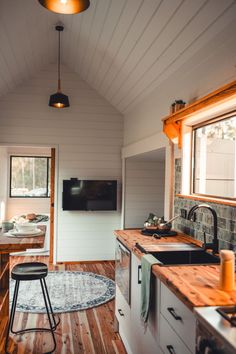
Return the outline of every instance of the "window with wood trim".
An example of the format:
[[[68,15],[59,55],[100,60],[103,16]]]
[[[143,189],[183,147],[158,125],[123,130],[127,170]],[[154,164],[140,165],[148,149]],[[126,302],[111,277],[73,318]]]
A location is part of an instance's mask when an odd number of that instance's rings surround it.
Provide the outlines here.
[[[50,171],[51,159],[50,157],[34,156],[10,156],[10,197],[17,198],[50,198]]]
[[[198,195],[231,199],[236,199],[236,112],[229,115],[211,120],[193,127],[192,152],[192,193]]]

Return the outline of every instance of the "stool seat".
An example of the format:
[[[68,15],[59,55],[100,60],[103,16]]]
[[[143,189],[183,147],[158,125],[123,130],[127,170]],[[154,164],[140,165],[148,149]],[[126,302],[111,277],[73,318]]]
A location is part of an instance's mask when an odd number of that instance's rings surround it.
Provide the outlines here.
[[[45,263],[37,262],[27,262],[25,263],[17,264],[17,265],[13,267],[11,274],[12,275],[12,279],[21,281],[38,280],[46,277],[48,273],[48,268],[46,264]]]
[[[7,329],[7,335],[5,345],[5,353],[8,354],[8,342],[10,331],[14,334],[21,334],[32,331],[42,331],[51,332],[53,343],[53,348],[44,354],[49,354],[53,353],[56,349],[56,341],[54,333],[56,329],[60,322],[60,317],[56,323],[56,321],[54,313],[52,307],[45,279],[48,273],[48,268],[45,263],[37,262],[28,262],[24,263],[21,263],[14,266],[11,273],[12,277],[15,281],[15,285],[9,321]],[[32,280],[39,280],[45,305],[46,310],[49,323],[49,328],[40,327],[32,328],[23,328],[25,329],[15,331],[13,328],[14,321],[17,303],[20,281],[30,281]]]

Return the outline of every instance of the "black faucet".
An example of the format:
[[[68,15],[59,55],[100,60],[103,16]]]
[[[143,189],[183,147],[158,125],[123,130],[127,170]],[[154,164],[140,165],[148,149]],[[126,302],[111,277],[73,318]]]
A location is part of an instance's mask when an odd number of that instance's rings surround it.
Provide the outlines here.
[[[205,233],[204,234],[204,242],[203,247],[205,250],[208,249],[212,249],[212,250],[214,254],[219,252],[219,243],[217,235],[217,215],[215,210],[210,206],[206,204],[199,204],[201,205],[196,205],[191,208],[188,214],[187,218],[188,220],[192,220],[194,214],[197,209],[203,208],[207,209],[212,213],[213,219],[213,226],[214,230],[213,241],[212,243],[207,243]]]

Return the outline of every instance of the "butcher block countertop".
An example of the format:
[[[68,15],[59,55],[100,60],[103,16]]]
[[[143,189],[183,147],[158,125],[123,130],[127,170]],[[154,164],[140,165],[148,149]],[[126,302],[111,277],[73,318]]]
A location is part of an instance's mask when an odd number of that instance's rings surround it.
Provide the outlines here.
[[[226,292],[219,289],[219,277],[220,265],[201,265],[196,266],[192,265],[170,266],[164,266],[154,265],[152,268],[153,273],[183,302],[193,311],[193,307],[210,306],[217,306],[236,305],[236,290],[230,292]],[[160,239],[155,239],[149,236],[143,236],[140,232],[140,230],[130,230],[119,230],[115,231],[116,237],[141,259],[142,254],[135,246],[136,242],[142,245],[158,244],[170,242],[193,243],[201,246],[201,243],[184,234],[179,234],[174,237],[163,237]]]
[[[42,225],[41,225],[36,226],[41,229],[43,233],[43,234],[39,236],[27,237],[9,237],[5,236],[0,233],[0,253],[9,253],[13,252],[24,251],[29,248],[33,249],[34,248],[42,248],[44,245],[46,226]]]

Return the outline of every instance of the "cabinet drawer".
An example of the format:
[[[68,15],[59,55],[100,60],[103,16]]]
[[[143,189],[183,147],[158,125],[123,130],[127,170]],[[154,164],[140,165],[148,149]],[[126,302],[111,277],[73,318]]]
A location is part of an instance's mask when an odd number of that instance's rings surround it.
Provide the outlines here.
[[[196,321],[194,315],[163,283],[161,285],[161,313],[169,323],[174,330],[180,337],[190,350],[191,352],[195,352],[195,341],[196,325]]]
[[[170,326],[163,316],[161,314],[160,319],[160,345],[162,350],[164,354],[191,354],[190,350],[189,350]]]
[[[121,293],[119,288],[116,285],[116,291],[115,310],[115,314],[120,326],[124,329],[128,328],[130,324],[130,308],[127,302],[124,297]]]

